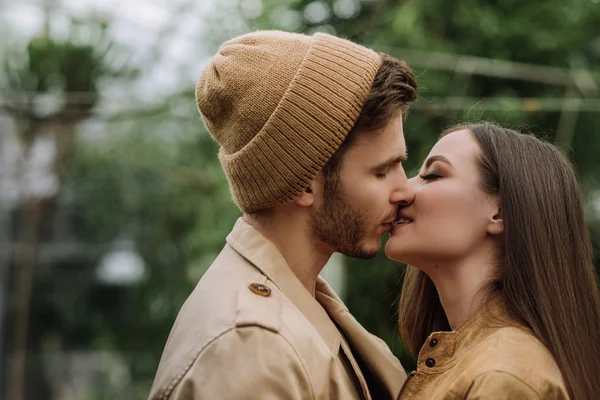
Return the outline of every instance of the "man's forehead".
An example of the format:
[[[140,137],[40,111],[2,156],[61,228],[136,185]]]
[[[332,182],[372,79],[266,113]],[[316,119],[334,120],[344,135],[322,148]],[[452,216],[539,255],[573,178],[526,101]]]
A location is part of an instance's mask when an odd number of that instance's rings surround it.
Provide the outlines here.
[[[405,147],[405,140],[403,132],[402,120],[398,118],[398,119],[390,123],[383,128],[378,130],[360,133],[355,142],[356,146],[385,147],[389,146],[400,147]]]
[[[374,136],[370,139],[363,138],[362,142],[356,142],[346,155],[346,159],[351,159],[353,163],[368,164],[368,166],[375,166],[386,162],[393,163],[406,160],[407,154],[407,150],[403,136],[401,134],[394,137],[386,137],[388,138]]]

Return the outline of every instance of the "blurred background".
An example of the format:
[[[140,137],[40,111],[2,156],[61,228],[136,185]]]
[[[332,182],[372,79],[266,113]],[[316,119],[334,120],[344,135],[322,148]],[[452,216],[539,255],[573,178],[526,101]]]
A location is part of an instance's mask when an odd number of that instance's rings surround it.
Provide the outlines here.
[[[600,252],[600,0],[546,0],[540,3],[517,0],[316,0],[0,0],[0,398],[13,400],[146,399],[165,342],[179,308],[221,248],[239,213],[232,202],[217,157],[217,147],[205,130],[192,100],[195,80],[220,43],[239,34],[258,29],[278,29],[309,33],[325,30],[406,60],[419,75],[420,99],[413,107],[404,128],[410,155],[406,171],[412,176],[443,128],[457,122],[486,119],[539,135],[563,148],[578,170],[596,257]],[[367,262],[335,255],[323,273],[343,297],[353,314],[371,331],[386,340],[408,369],[414,365],[397,338],[396,312],[403,267],[380,256]]]

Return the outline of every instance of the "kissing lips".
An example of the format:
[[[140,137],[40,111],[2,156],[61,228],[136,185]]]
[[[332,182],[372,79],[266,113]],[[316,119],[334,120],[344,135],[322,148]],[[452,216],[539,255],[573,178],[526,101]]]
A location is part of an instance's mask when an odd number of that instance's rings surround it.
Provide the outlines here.
[[[405,224],[409,224],[413,222],[413,220],[405,218],[399,218],[392,223],[392,227],[396,227],[396,226]]]
[[[401,211],[397,214],[397,218],[393,221],[391,233],[393,234],[393,232],[402,227],[412,223],[415,220],[409,216]]]
[[[384,222],[382,225],[386,226],[388,232],[392,233],[393,230],[400,226],[406,225],[412,223],[413,219],[405,214],[399,210],[398,210],[397,214],[393,217],[394,219],[390,221],[389,219],[388,222]]]

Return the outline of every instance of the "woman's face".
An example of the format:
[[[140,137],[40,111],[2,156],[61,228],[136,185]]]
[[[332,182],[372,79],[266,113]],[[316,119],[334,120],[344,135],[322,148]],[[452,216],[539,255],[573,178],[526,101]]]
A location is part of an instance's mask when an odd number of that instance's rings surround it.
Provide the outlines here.
[[[419,175],[410,179],[410,184],[414,185],[415,193],[414,202],[400,211],[406,222],[398,224],[392,231],[385,250],[387,257],[424,269],[437,268],[440,264],[457,263],[464,259],[483,256],[484,252],[488,252],[494,236],[502,231],[499,203],[497,196],[488,195],[480,187],[480,176],[476,162],[481,149],[469,130],[459,130],[446,135],[438,141],[421,167]]]

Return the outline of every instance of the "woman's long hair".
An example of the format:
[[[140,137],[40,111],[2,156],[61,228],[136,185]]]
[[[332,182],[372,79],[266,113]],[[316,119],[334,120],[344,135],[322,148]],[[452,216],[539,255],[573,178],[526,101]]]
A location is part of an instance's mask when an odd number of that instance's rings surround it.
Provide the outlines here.
[[[504,223],[504,232],[499,240],[501,249],[498,278],[489,284],[489,294],[496,293],[500,295],[510,315],[531,329],[537,337],[552,353],[565,379],[571,398],[581,400],[594,399],[600,397],[600,296],[594,271],[591,245],[585,221],[579,185],[571,164],[556,147],[530,135],[523,134],[488,123],[458,126],[446,131],[442,135],[462,129],[470,130],[479,145],[480,153],[477,159],[481,187],[486,193],[499,195]],[[430,332],[450,329],[435,287],[430,278],[420,270],[409,266],[406,272],[400,303],[399,322],[402,340],[415,358]]]

